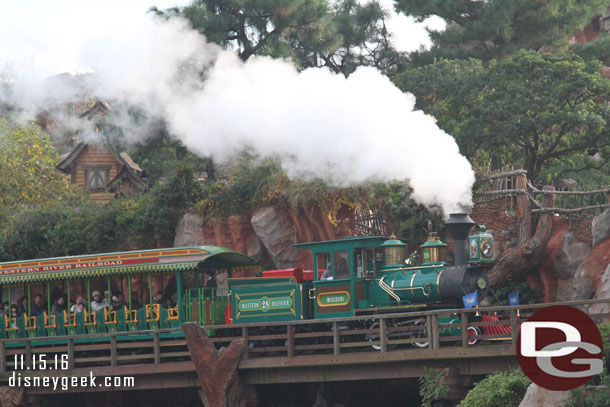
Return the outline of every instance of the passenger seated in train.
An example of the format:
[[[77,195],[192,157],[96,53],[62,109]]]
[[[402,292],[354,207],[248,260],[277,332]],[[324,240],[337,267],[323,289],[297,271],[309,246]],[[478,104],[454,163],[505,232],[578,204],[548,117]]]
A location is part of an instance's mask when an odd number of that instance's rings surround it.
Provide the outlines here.
[[[91,311],[96,312],[101,309],[108,305],[104,303],[101,299],[100,292],[96,290],[92,292],[92,296],[93,300],[91,303]]]
[[[51,312],[53,314],[59,314],[65,312],[63,311],[67,309],[65,298],[63,295],[58,297],[52,307]]]
[[[41,294],[37,294],[34,298],[34,304],[32,304],[31,308],[31,312],[29,316],[37,316],[41,314],[45,311],[45,307],[44,307]]]
[[[85,302],[82,296],[83,295],[78,295],[74,304],[70,309],[71,314],[72,313],[74,313],[78,312],[79,306],[81,304],[85,305]]]
[[[28,301],[26,296],[22,296],[24,297],[19,298],[16,303],[17,309],[17,314],[14,314],[13,317],[22,315],[23,314],[27,312],[28,312]]]
[[[153,300],[153,304],[163,304],[163,293],[160,291],[158,291],[154,297]]]
[[[120,292],[117,292],[116,296],[116,300],[114,305],[113,306],[114,310],[118,310],[122,309],[126,306],[125,303],[124,295]]]
[[[138,292],[134,291],[132,291],[131,296],[131,308],[132,310],[136,310],[142,307],[142,305],[139,301],[138,299],[139,297]]]

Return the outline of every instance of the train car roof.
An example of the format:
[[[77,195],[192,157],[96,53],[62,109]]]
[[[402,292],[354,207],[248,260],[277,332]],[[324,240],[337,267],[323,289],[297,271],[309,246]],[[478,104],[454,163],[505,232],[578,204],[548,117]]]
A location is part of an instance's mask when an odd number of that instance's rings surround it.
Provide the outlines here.
[[[7,284],[49,280],[92,277],[131,273],[192,270],[199,268],[229,268],[238,269],[259,268],[256,260],[242,253],[226,248],[215,246],[197,246],[195,247],[186,247],[132,251],[85,255],[14,261],[0,263],[0,284]]]
[[[313,242],[292,244],[298,249],[307,249],[315,251],[320,251],[318,250],[327,248],[332,250],[333,249],[341,247],[350,246],[353,248],[376,247],[389,238],[385,236],[349,236],[342,239]]]

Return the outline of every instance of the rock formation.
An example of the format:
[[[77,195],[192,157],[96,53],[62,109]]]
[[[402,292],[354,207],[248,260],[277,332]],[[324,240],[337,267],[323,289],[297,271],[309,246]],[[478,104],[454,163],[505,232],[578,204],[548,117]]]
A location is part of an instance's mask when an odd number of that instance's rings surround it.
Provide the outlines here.
[[[523,399],[519,405],[519,407],[562,407],[570,395],[570,391],[552,391],[546,390],[533,383],[529,385],[529,386]]]
[[[292,245],[297,242],[296,237],[296,231],[287,218],[277,209],[272,206],[257,210],[252,216],[251,221],[252,227],[270,255],[275,267],[279,269],[294,267],[298,256],[298,250]]]

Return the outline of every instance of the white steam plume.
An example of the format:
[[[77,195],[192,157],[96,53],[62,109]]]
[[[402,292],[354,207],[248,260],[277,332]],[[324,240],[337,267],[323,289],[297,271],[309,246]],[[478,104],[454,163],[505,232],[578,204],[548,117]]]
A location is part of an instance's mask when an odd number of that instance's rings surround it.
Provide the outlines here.
[[[414,110],[415,97],[395,87],[388,78],[372,68],[360,68],[347,79],[324,69],[308,69],[300,73],[287,61],[258,57],[243,63],[231,52],[206,43],[205,39],[180,20],[157,22],[118,40],[88,40],[81,55],[81,62],[93,67],[97,74],[95,94],[110,101],[127,100],[166,120],[171,130],[192,150],[203,155],[211,155],[218,161],[226,161],[245,148],[262,157],[279,157],[289,176],[302,178],[321,177],[338,186],[354,185],[370,180],[409,180],[414,190],[414,198],[425,205],[440,204],[448,214],[470,204],[474,174],[468,161],[461,155],[454,139],[438,128],[433,118]],[[205,72],[205,83],[199,78],[203,67]]]

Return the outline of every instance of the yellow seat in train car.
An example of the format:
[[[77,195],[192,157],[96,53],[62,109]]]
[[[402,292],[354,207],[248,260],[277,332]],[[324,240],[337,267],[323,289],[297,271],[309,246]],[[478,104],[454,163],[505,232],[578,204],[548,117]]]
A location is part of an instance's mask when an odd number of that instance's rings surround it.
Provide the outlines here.
[[[93,334],[97,332],[97,326],[96,313],[94,312],[88,312],[87,310],[83,310],[84,318],[84,324],[86,329],[86,333],[91,334]]]
[[[82,335],[87,333],[87,329],[85,324],[87,320],[87,316],[85,312],[85,310],[82,311],[77,313],[75,313],[76,329],[76,334],[78,335]]]
[[[64,310],[64,314],[63,323],[66,334],[71,336],[77,334],[77,318],[75,313],[70,313],[69,314],[67,310]]]
[[[122,332],[128,331],[128,328],[126,320],[126,314],[127,308],[128,307],[124,306],[122,308],[116,311],[114,311],[115,313],[117,324],[117,331]]]
[[[145,308],[146,316],[147,328],[152,330],[159,329],[160,319],[160,304],[146,304]]]
[[[125,306],[124,311],[126,323],[130,332],[133,332],[138,330],[138,321],[137,310],[131,310],[126,307]]]
[[[25,332],[26,330],[27,337],[35,337],[39,336],[38,333],[38,325],[37,323],[38,317],[34,316],[28,317],[27,314],[24,314],[25,328]]]
[[[179,314],[178,310],[178,306],[176,304],[176,306],[167,310],[168,317],[167,318],[168,323],[171,328],[179,328],[180,326]]]
[[[44,329],[47,336],[56,336],[57,334],[57,315],[55,314],[48,315],[45,311],[43,315],[44,317]]]
[[[95,312],[96,317],[96,332],[99,333],[105,333],[106,331],[106,323],[105,325],[106,315],[105,317],[106,309],[108,307],[103,307],[105,308],[100,309]]]
[[[162,304],[160,307],[159,315],[160,313],[159,325],[161,329],[169,328],[170,327],[168,321],[168,310]]]
[[[0,314],[0,339],[4,339],[7,338],[7,333],[6,329],[8,328],[8,318],[6,315],[2,314]]]
[[[23,321],[23,316],[18,317],[6,318],[6,329],[8,338],[14,339],[19,337],[19,326],[18,322],[19,320]]]
[[[58,314],[55,314],[56,334],[58,336],[63,336],[67,335],[67,333],[65,327],[65,316],[67,312],[68,311],[64,311]]]
[[[147,314],[147,310],[146,307],[142,307],[137,310],[138,324],[137,323],[138,330],[148,330]]]
[[[110,311],[108,307],[104,307],[104,322],[108,333],[109,332],[117,332],[117,324],[118,326],[117,317],[117,311]]]

